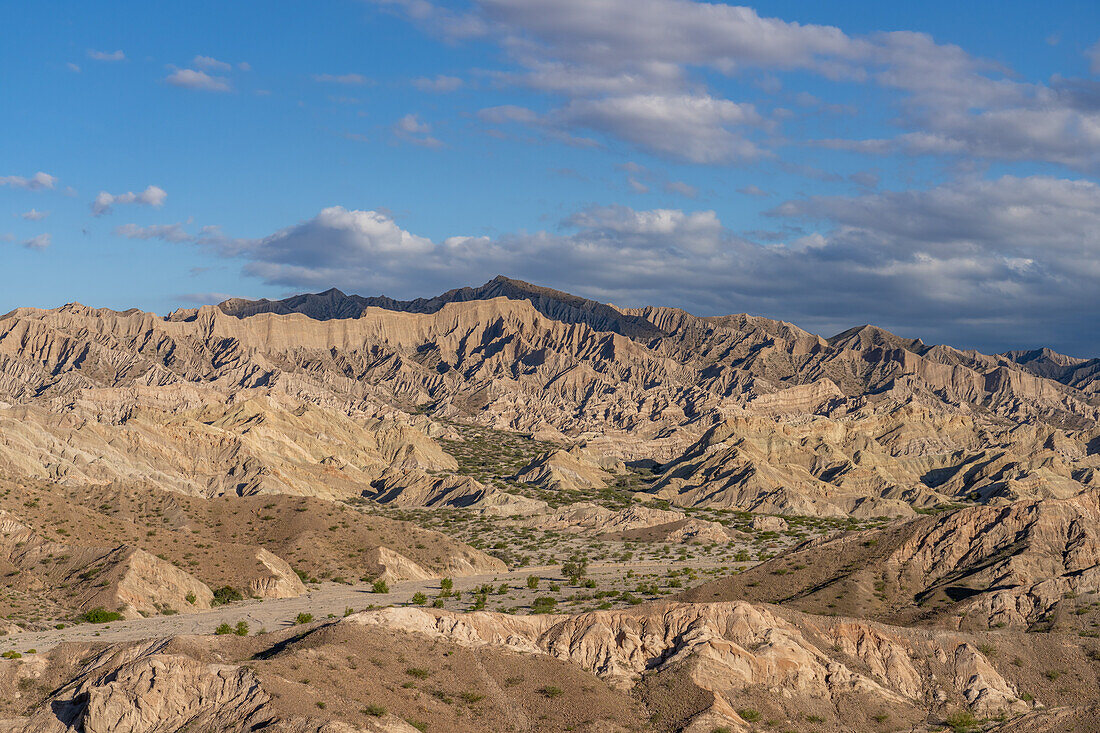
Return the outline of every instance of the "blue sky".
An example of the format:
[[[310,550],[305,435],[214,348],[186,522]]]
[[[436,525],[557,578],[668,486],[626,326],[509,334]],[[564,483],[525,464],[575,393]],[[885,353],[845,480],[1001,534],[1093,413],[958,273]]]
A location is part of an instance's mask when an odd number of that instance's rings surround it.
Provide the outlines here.
[[[0,262],[6,275],[0,309],[70,302],[165,312],[230,296],[273,297],[336,286],[350,292],[415,297],[482,281],[501,273],[624,305],[675,305],[704,315],[743,311],[788,320],[826,335],[868,321],[910,336],[989,351],[1046,345],[1081,356],[1100,355],[1100,92],[1100,6],[1093,2],[847,3],[775,2],[746,7],[678,0],[480,0],[442,4],[421,0],[348,0],[317,3],[7,3],[0,21]]]

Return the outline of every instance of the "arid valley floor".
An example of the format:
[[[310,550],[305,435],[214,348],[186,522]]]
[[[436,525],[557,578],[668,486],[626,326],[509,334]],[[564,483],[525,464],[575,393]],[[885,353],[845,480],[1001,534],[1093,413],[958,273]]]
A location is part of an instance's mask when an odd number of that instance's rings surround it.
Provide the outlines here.
[[[0,321],[0,731],[57,733],[518,731],[661,732],[1100,731],[1100,363],[1043,350],[990,355],[921,343],[866,325],[824,339],[788,323],[743,315],[701,318],[670,308],[623,309],[499,276],[485,285],[412,301],[350,296],[335,290],[278,301],[234,301],[161,315],[69,305],[49,310],[20,308]]]

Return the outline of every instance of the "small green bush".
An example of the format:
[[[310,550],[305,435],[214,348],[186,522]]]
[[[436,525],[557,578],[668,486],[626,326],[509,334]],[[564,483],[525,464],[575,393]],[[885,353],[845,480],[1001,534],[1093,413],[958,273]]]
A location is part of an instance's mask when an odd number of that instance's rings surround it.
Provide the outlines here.
[[[385,594],[389,593],[389,589],[388,585],[385,580],[380,579],[373,582],[372,587],[372,592],[378,594]]]
[[[226,585],[214,591],[213,596],[212,605],[224,605],[233,602],[243,600],[243,596],[239,590],[231,586]]]
[[[226,635],[232,633],[233,629],[228,623],[222,622],[215,630],[215,635]]]
[[[295,619],[294,623],[297,625],[307,624],[313,622],[313,615],[309,613],[303,613],[298,614]]]
[[[531,575],[527,577],[526,584],[528,588],[533,590],[538,588],[539,584],[539,577],[535,575]]]
[[[107,623],[124,619],[122,614],[114,611],[107,611],[102,607],[96,607],[84,613],[80,618],[86,622],[96,624]]]

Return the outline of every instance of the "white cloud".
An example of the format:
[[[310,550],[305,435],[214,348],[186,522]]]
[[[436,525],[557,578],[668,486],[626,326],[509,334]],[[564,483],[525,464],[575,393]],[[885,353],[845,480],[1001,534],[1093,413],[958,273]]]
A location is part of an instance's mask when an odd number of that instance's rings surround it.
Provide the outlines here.
[[[39,171],[29,178],[14,175],[12,176],[0,176],[0,186],[8,186],[28,190],[33,190],[54,189],[58,179],[54,176],[41,171]]]
[[[219,71],[224,72],[232,70],[232,64],[224,62],[209,56],[198,55],[193,58],[192,64],[200,69],[208,71]]]
[[[175,243],[195,241],[196,237],[186,231],[181,223],[154,225],[143,227],[129,223],[115,227],[114,234],[128,238],[144,240],[159,239],[168,242]]]
[[[443,93],[456,91],[464,86],[464,81],[460,78],[451,76],[439,75],[431,78],[425,77],[418,78],[413,80],[413,85],[421,91],[428,92]]]
[[[191,69],[177,69],[167,76],[164,81],[174,86],[195,90],[221,92],[227,92],[232,90],[229,80],[223,77],[212,76],[202,71]]]
[[[29,249],[41,251],[44,250],[50,246],[52,242],[51,234],[47,233],[43,233],[35,236],[22,242],[23,246]]]
[[[1085,55],[1089,59],[1090,65],[1090,72],[1095,75],[1100,75],[1100,41],[1097,41],[1085,51]]]
[[[218,292],[196,292],[192,293],[184,293],[174,296],[175,300],[189,303],[195,305],[215,305],[237,296],[226,293]]]
[[[851,35],[836,27],[763,17],[751,8],[688,0],[473,0],[471,12],[454,13],[425,0],[375,0],[438,32],[457,37],[450,29],[471,29],[498,42],[518,68],[493,75],[499,82],[524,85],[566,99],[563,105],[526,122],[544,130],[555,129],[558,140],[571,141],[571,127],[593,129],[652,153],[695,162],[731,163],[752,158],[785,141],[782,135],[754,137],[763,122],[777,129],[791,111],[778,107],[756,110],[757,118],[745,119],[723,112],[706,123],[690,120],[721,110],[744,109],[750,106],[712,91],[709,77],[759,72],[776,88],[778,72],[803,72],[834,80],[877,86],[896,93],[898,134],[885,139],[826,141],[831,146],[861,152],[1047,161],[1086,171],[1100,169],[1100,93],[1095,82],[1054,76],[1047,84],[1022,82],[1013,71],[922,33],[907,31]],[[817,112],[850,113],[852,108],[805,97]],[[1100,42],[1087,51],[1095,74],[1100,66]],[[717,144],[716,155],[705,153]]]
[[[398,138],[410,143],[424,147],[435,148],[441,147],[443,143],[431,135],[432,129],[430,124],[422,121],[416,113],[410,113],[399,119],[394,125],[394,133]]]
[[[634,143],[653,152],[698,163],[725,163],[755,159],[765,154],[740,128],[761,125],[762,120],[751,104],[741,104],[708,96],[689,96],[632,95],[634,96],[575,100],[557,112],[554,118],[563,124],[605,132]]]
[[[772,195],[755,184],[750,184],[741,188],[737,189],[737,192],[747,196],[760,197],[766,197]]]
[[[453,236],[437,242],[404,230],[386,214],[335,207],[261,240],[207,240],[223,254],[246,259],[246,272],[271,284],[298,289],[326,289],[332,286],[360,293],[413,297],[485,280],[500,273],[627,305],[674,304],[705,315],[747,311],[782,318],[827,334],[867,321],[933,341],[989,348],[1049,345],[1085,355],[1100,353],[1094,313],[1100,312],[1100,185],[1094,182],[1034,176],[1026,178],[969,179],[924,190],[797,200],[779,205],[770,214],[783,222],[781,233],[764,244],[749,241],[727,228],[712,211],[634,210],[624,206],[591,207],[566,218],[555,231],[484,236]]]
[[[67,62],[66,66],[69,70],[75,73],[81,73],[81,68],[78,64],[71,62]]]
[[[111,52],[105,52],[92,49],[88,49],[87,54],[88,58],[98,61],[116,62],[126,60],[126,56],[122,50],[118,50]]]
[[[349,85],[366,85],[370,80],[366,77],[357,73],[349,73],[341,75],[323,74],[317,74],[313,76],[314,81],[321,83],[331,83]]]
[[[666,193],[676,194],[690,198],[696,198],[699,193],[698,188],[682,181],[667,181],[662,185]]]
[[[39,211],[34,208],[21,214],[22,219],[30,221],[39,221],[48,217],[50,213],[49,211]]]
[[[111,211],[112,206],[122,204],[130,204],[145,205],[157,208],[162,206],[167,197],[166,191],[154,185],[150,185],[144,191],[137,193],[130,192],[119,194],[111,194],[105,191],[100,192],[91,206],[93,215],[100,216]]]

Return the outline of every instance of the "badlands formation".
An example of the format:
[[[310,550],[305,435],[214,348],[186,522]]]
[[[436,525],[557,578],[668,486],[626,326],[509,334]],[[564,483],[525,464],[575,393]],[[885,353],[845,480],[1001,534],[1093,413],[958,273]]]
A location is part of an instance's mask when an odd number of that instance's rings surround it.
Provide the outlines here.
[[[1084,731],[1100,729],[1100,363],[1041,350],[990,355],[925,343],[864,325],[825,339],[787,323],[746,315],[701,318],[670,308],[623,309],[498,276],[484,285],[411,301],[350,296],[335,290],[278,301],[233,301],[160,315],[68,305],[50,310],[21,308],[0,317],[0,724],[0,731],[148,733],[183,730],[354,733],[358,731]]]

